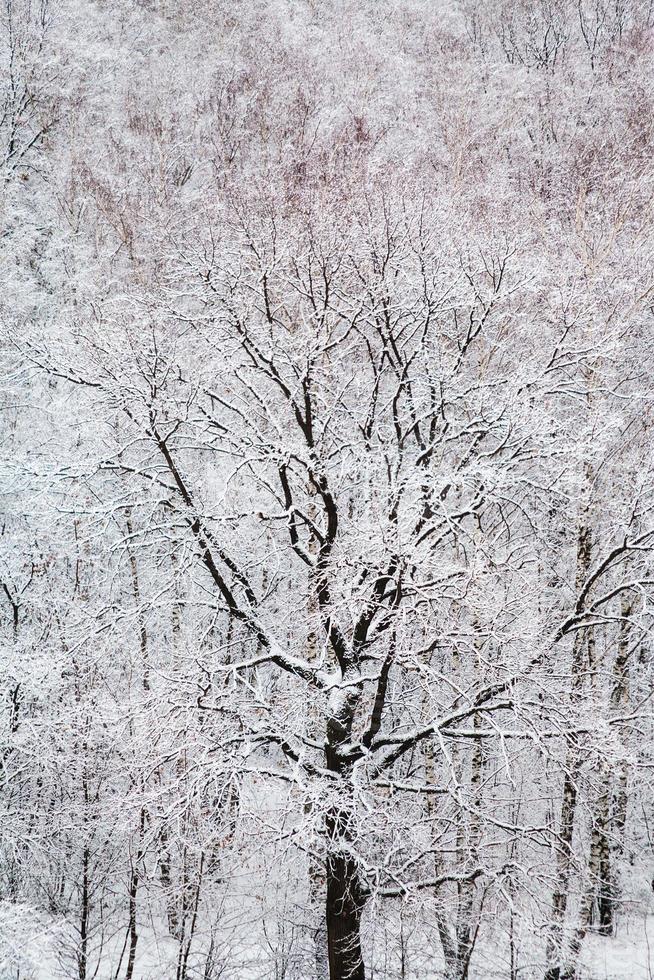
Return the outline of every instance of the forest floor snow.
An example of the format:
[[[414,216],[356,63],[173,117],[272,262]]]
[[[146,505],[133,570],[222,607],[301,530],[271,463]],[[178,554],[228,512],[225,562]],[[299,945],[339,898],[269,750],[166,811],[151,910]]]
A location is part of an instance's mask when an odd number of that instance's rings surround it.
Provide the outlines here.
[[[588,935],[582,953],[582,960],[585,973],[584,980],[654,980],[654,914],[637,918],[625,920],[615,937],[603,937],[592,933]]]
[[[9,903],[0,903],[0,980],[15,980],[18,968],[20,980],[57,980],[72,977],[70,959],[67,965],[56,952],[63,938],[60,925],[23,906],[9,908]],[[654,980],[654,913],[644,916],[624,918],[615,937],[603,937],[590,932],[583,946],[580,980]],[[135,980],[162,980],[175,973],[177,944],[169,938],[157,939],[151,930],[142,929],[135,971]],[[508,980],[509,974],[505,958],[492,943],[478,942],[470,980]],[[261,961],[258,966],[241,946],[242,963],[227,966],[226,974],[231,980],[262,979]],[[537,953],[531,962],[525,962],[524,954],[518,965],[519,980],[541,980],[543,973],[542,957]],[[111,977],[115,967],[115,952],[110,941],[105,951],[108,970],[100,962],[96,979]],[[412,975],[412,980],[440,980],[437,965],[436,972],[430,977]]]

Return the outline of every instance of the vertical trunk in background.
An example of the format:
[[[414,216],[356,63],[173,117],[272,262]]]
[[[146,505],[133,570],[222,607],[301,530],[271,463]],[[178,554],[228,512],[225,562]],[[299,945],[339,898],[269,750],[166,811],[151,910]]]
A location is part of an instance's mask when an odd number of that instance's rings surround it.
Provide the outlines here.
[[[87,844],[83,849],[82,862],[82,885],[80,903],[80,942],[78,956],[78,974],[79,980],[86,980],[88,964],[88,939],[90,910],[89,877],[90,851]]]
[[[561,970],[560,975],[561,980],[575,980],[579,975],[579,963],[582,944],[591,921],[594,898],[594,883],[600,880],[602,862],[603,842],[606,838],[606,825],[604,821],[604,808],[601,801],[593,821],[587,869],[588,880],[589,884],[583,892],[578,918],[578,924],[573,934],[567,954],[565,967]],[[602,774],[608,776],[608,772]]]
[[[618,896],[618,877],[615,865],[622,849],[621,842],[626,823],[627,779],[627,766],[623,762],[614,773],[608,763],[603,766],[600,775],[600,791],[593,817],[588,872],[588,886],[583,896],[578,926],[572,941],[568,961],[570,965],[562,980],[572,980],[578,975],[577,966],[582,944],[591,922],[595,898],[597,905],[598,931],[601,935],[612,936],[615,924],[615,913]],[[609,698],[610,707],[613,713],[625,707],[629,700],[628,668],[630,623],[632,604],[626,597],[621,604],[620,627],[617,652],[613,670],[613,682]]]
[[[604,872],[600,899],[599,920],[600,932],[604,935],[612,934],[615,923],[615,913],[618,896],[618,871],[616,865],[624,850],[624,834],[626,826],[628,795],[628,769],[626,761],[622,761],[613,775],[613,783],[607,824],[609,828],[610,838],[606,839]],[[621,604],[621,617],[618,647],[613,673],[613,683],[610,701],[611,709],[616,712],[622,710],[628,713],[630,701],[630,670],[629,659],[630,653],[631,617],[633,613],[633,603],[630,598],[624,597]]]
[[[92,884],[91,879],[91,853],[90,842],[93,834],[90,815],[91,794],[89,784],[89,742],[90,718],[88,713],[84,720],[84,729],[81,734],[81,740],[75,745],[81,761],[82,816],[80,829],[83,836],[81,892],[80,890],[79,929],[80,940],[77,955],[79,980],[87,980],[89,968],[89,933],[90,929]],[[89,599],[89,589],[86,571],[91,565],[88,539],[85,540],[81,550],[79,545],[81,522],[78,518],[73,524],[77,550],[75,585],[81,603],[86,604]],[[81,664],[76,655],[71,659],[75,675],[75,699],[79,708],[82,701],[83,686],[87,683],[87,678],[83,673]]]
[[[178,910],[174,892],[171,867],[171,846],[170,837],[167,826],[163,824],[160,834],[160,848],[158,862],[161,885],[165,896],[169,934],[179,940],[180,936],[180,924]]]
[[[473,921],[475,889],[475,882],[459,882],[457,888],[458,899],[454,929],[450,927],[444,912],[440,908],[436,914],[436,922],[444,958],[446,980],[463,980],[467,977],[476,933],[476,926]],[[457,846],[460,856],[477,858],[480,839],[480,820],[478,812],[481,804],[481,788],[484,760],[482,743],[479,739],[474,741],[470,770],[470,783],[473,811],[467,830],[467,838],[459,830]],[[428,743],[424,750],[426,783],[435,784],[433,747]],[[428,816],[432,825],[432,836],[435,837],[435,808],[432,795],[427,793],[426,806]],[[434,856],[434,873],[437,878],[443,871],[439,858]],[[473,723],[475,728],[480,727],[480,717],[476,713]]]
[[[161,827],[160,836],[161,847],[158,858],[159,875],[166,902],[166,909],[169,932],[176,939],[181,942],[182,932],[182,924],[173,875],[174,874],[172,856],[173,846],[168,828],[164,820]],[[178,647],[181,625],[181,601],[179,585],[179,572],[176,551],[178,542],[174,537],[170,556],[173,579],[173,602],[171,612],[171,631],[173,651]],[[179,760],[177,760],[176,771],[179,766]]]
[[[579,752],[576,746],[570,745],[566,755],[559,827],[555,885],[552,900],[552,914],[546,949],[546,965],[545,980],[564,980],[566,956],[565,921],[573,859],[572,848],[577,800],[577,780],[580,763]],[[588,652],[588,631],[579,630],[574,635],[571,686],[571,699],[574,705],[580,701],[583,683],[583,668]],[[577,541],[576,585],[577,595],[587,577],[591,562],[592,536],[586,513],[579,527]]]
[[[139,637],[142,665],[142,681],[144,692],[150,689],[149,672],[148,638],[146,625],[141,606],[141,591],[138,572],[138,566],[132,545],[133,529],[130,510],[128,509],[126,515],[126,523],[130,541],[128,548],[128,554],[133,591],[136,608],[137,621],[139,629]]]
[[[455,980],[458,960],[458,950],[456,934],[451,929],[445,913],[440,907],[436,909],[436,922],[445,964],[446,980]],[[436,785],[433,746],[428,739],[424,746],[426,784]],[[436,819],[435,807],[432,794],[426,793],[426,808],[433,840],[436,836],[435,817]],[[434,876],[438,877],[443,871],[438,855],[434,854]]]
[[[476,929],[473,922],[475,892],[476,886],[474,881],[458,883],[458,905],[456,933],[457,937],[457,969],[456,980],[465,980],[468,974],[469,966],[475,939]],[[470,773],[470,787],[472,808],[467,831],[467,841],[462,841],[459,847],[459,852],[462,857],[477,860],[481,833],[480,817],[482,776],[484,760],[482,739],[478,738],[473,743]],[[474,729],[481,728],[479,713],[474,714]]]
[[[20,709],[20,682],[15,682],[9,691],[9,735],[14,735],[18,732]],[[20,603],[13,596],[7,585],[3,582],[2,587],[11,607],[12,629],[12,641],[15,647],[18,643],[20,608]],[[12,752],[12,746],[3,749],[0,755],[0,772],[4,780],[8,777],[4,766]]]
[[[184,919],[182,925],[182,934],[178,956],[178,962],[176,974],[176,980],[187,980],[188,972],[188,962],[197,924],[199,905],[203,882],[205,854],[202,850],[200,858],[196,882],[193,892],[193,898],[190,904],[186,901]],[[186,914],[189,910],[191,914],[187,934],[186,925]]]
[[[603,935],[611,935],[613,931],[615,902],[616,898],[615,885],[611,855],[611,845],[610,841],[611,831],[610,807],[611,799],[611,773],[606,769],[602,772],[603,786],[597,808],[596,831],[598,837],[597,846],[597,894],[598,932]]]
[[[600,880],[602,864],[602,844],[606,829],[605,824],[601,823],[600,818],[596,818],[593,824],[588,862],[588,871],[589,885],[583,892],[579,914],[579,922],[571,940],[565,968],[560,973],[561,980],[576,980],[581,975],[579,969],[581,948],[591,921],[594,898],[594,891],[592,883]]]
[[[125,980],[132,980],[134,970],[138,940],[137,902],[140,873],[139,865],[142,859],[143,839],[146,817],[145,807],[140,808],[136,854],[132,861],[128,892],[128,926],[129,948]],[[128,557],[139,632],[139,639],[141,658],[141,684],[145,696],[150,688],[148,638],[147,630],[141,606],[141,589],[138,571],[138,565],[132,545],[132,540],[134,532],[130,508],[126,513],[126,524],[129,537]],[[133,719],[130,717],[130,731],[133,737]],[[144,793],[145,787],[141,779],[141,792]]]
[[[134,970],[138,940],[137,913],[137,897],[139,881],[139,865],[142,858],[142,848],[145,825],[145,809],[141,807],[140,816],[137,853],[133,862],[129,888],[129,916],[128,923],[129,945],[128,962],[125,976],[125,980],[132,980]]]
[[[464,864],[471,860],[477,864],[481,834],[482,777],[484,762],[483,740],[479,738],[473,741],[469,780],[471,808],[467,828],[461,822],[458,843],[459,859]],[[457,969],[454,980],[466,980],[476,936],[477,925],[473,923],[475,892],[476,886],[474,881],[458,882],[458,903],[456,928],[457,948]],[[478,674],[482,671],[480,629],[478,619],[474,615],[473,622],[475,657],[475,669]],[[473,717],[473,728],[477,730],[481,729],[481,717],[477,712]]]
[[[17,734],[19,728],[21,699],[21,685],[20,681],[14,681],[9,690],[9,720],[8,729],[10,744],[4,747],[0,752],[0,790],[8,782],[9,776],[7,764],[14,750],[11,741],[11,737]],[[17,648],[19,631],[20,604],[12,595],[7,585],[3,582],[2,587],[11,607],[12,613],[12,642]],[[18,900],[19,888],[19,875],[14,873],[13,868],[8,870],[8,896],[10,901],[14,902]]]
[[[572,843],[577,795],[576,784],[577,760],[573,753],[569,752],[566,761],[558,838],[559,842],[557,856],[556,882],[552,900],[552,919],[546,953],[548,966],[545,975],[545,980],[563,980],[562,965],[562,958],[564,954],[564,923],[567,906],[569,882],[572,863]]]

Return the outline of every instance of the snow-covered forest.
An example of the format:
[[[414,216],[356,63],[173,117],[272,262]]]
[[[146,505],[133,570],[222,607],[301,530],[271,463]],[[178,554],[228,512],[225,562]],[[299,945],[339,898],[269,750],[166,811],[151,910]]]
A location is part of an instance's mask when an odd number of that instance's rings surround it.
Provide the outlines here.
[[[654,970],[654,0],[0,0],[0,979],[19,980],[651,980]]]

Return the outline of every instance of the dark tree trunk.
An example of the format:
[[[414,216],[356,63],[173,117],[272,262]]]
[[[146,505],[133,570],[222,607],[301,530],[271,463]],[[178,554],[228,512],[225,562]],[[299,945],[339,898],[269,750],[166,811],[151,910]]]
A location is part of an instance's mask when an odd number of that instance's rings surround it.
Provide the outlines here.
[[[351,765],[340,756],[339,749],[349,738],[351,731],[351,714],[345,712],[338,718],[331,718],[327,728],[327,767],[341,778],[342,793],[340,802],[327,813],[325,826],[327,843],[326,878],[326,917],[329,970],[330,980],[366,980],[362,955],[360,929],[361,918],[367,897],[367,892],[362,882],[359,866],[351,851],[352,829],[351,824],[352,798]]]
[[[79,980],[86,980],[87,976],[88,954],[88,933],[90,908],[89,889],[89,874],[90,854],[88,846],[83,850],[83,864],[80,927],[80,943],[78,955],[78,974]]]
[[[616,773],[606,772],[606,790],[600,801],[603,833],[599,858],[598,883],[598,930],[601,935],[612,936],[615,928],[615,915],[619,897],[619,883],[618,862],[623,852],[623,844],[626,825],[628,794],[628,771],[626,763],[622,762]],[[613,670],[613,687],[611,693],[611,707],[616,712],[621,710],[628,714],[630,698],[630,623],[633,612],[633,601],[628,597],[624,597],[621,604],[621,621],[617,654]],[[612,782],[614,787],[612,794],[609,788]],[[624,730],[621,734],[626,738]]]
[[[578,746],[570,745],[567,754],[562,796],[555,886],[552,899],[552,916],[546,947],[546,957],[547,967],[543,980],[566,980],[566,969],[560,965],[566,962],[565,937],[565,924],[570,880],[573,863],[573,842],[577,800],[576,780],[578,776],[580,763]],[[592,631],[579,631],[575,634],[571,675],[571,700],[573,705],[578,704],[581,697],[584,674],[588,672],[589,662],[593,656],[593,644]],[[591,562],[592,534],[586,515],[578,527],[576,590],[580,592],[587,577]],[[589,484],[592,473],[586,463],[586,479]]]
[[[362,956],[360,932],[360,921],[365,899],[361,889],[356,862],[343,851],[335,851],[328,856],[327,865],[327,893],[326,908],[328,949],[330,980],[365,980],[365,972]],[[328,822],[333,828],[338,818],[329,817]]]
[[[563,941],[564,923],[567,907],[569,882],[572,866],[572,845],[577,795],[576,784],[571,772],[576,776],[577,762],[573,752],[568,754],[564,783],[559,834],[560,841],[557,857],[557,880],[552,901],[552,920],[547,945],[547,955],[548,967],[543,980],[562,980],[561,968],[556,961],[563,955]]]
[[[137,854],[133,863],[129,889],[129,952],[125,980],[132,980],[134,970],[138,940],[137,909],[137,899],[139,880],[139,866],[142,856],[142,844],[145,825],[145,811],[142,807],[140,814]]]
[[[599,824],[598,831],[599,835],[597,860],[598,866],[597,904],[598,918],[598,932],[605,936],[612,936],[614,927],[614,910],[616,902],[616,891],[609,836],[609,800],[608,788],[599,803]],[[606,778],[609,785],[610,775],[607,771]]]
[[[125,976],[125,980],[132,980],[136,956],[136,950],[138,942],[137,919],[137,906],[138,872],[134,869],[131,876],[129,891],[129,950],[127,967]]]

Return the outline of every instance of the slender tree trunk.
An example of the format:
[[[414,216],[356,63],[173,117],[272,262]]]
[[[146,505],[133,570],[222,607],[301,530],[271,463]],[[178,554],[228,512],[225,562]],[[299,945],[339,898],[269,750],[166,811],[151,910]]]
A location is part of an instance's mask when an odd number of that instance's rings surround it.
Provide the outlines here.
[[[160,880],[165,895],[167,918],[170,935],[181,943],[184,932],[184,914],[180,913],[178,888],[172,858],[174,846],[167,823],[162,822],[160,837],[161,846],[158,858]],[[173,546],[170,554],[173,582],[173,600],[171,612],[171,628],[173,647],[177,650],[180,638],[181,622],[181,609],[180,576],[176,552],[177,540],[173,538]],[[184,767],[180,768],[180,760],[177,760],[175,774],[178,779],[184,777]]]
[[[78,957],[78,974],[79,980],[86,980],[87,976],[88,962],[88,939],[90,906],[89,883],[89,874],[90,854],[89,847],[85,846],[83,851],[82,862],[82,885],[80,919],[80,943]]]
[[[136,868],[134,868],[130,879],[129,896],[129,951],[126,971],[125,980],[132,980],[138,940],[137,921],[137,905],[138,873]]]
[[[476,885],[474,881],[458,883],[458,902],[456,934],[457,938],[457,967],[456,980],[466,980],[475,939],[475,929],[473,925],[473,917]],[[482,740],[478,739],[473,744],[473,749],[470,774],[470,785],[473,811],[470,817],[467,839],[462,857],[477,859],[481,833],[479,810],[481,806],[481,785],[484,760]],[[473,723],[475,728],[480,728],[481,720],[479,714],[475,714]]]
[[[473,921],[475,897],[475,882],[458,882],[457,890],[456,919],[452,930],[443,911],[437,914],[437,926],[445,963],[447,980],[463,980],[467,977],[476,935],[476,925]],[[469,782],[472,807],[467,825],[460,823],[457,835],[457,849],[460,861],[476,860],[481,836],[480,816],[482,779],[484,762],[484,753],[482,739],[473,741],[472,757],[470,761]],[[433,748],[429,746],[425,750],[427,782],[435,783]],[[478,729],[481,725],[481,716],[476,713],[473,717],[473,726]],[[433,799],[428,796],[427,805],[428,813],[432,816],[434,809]],[[435,875],[442,873],[439,859],[435,858],[434,865]],[[481,669],[479,658],[479,643],[476,641],[477,657],[477,669]],[[457,648],[453,652],[454,662],[458,664],[459,654]],[[463,759],[462,771],[462,781],[466,781],[465,764]],[[478,634],[478,624],[475,620],[474,627]]]
[[[616,865],[623,852],[623,843],[626,824],[628,796],[628,772],[626,763],[622,762],[613,776],[613,789],[607,772],[606,793],[602,794],[604,835],[602,841],[599,875],[598,904],[599,921],[598,928],[601,935],[609,936],[613,934],[615,926],[615,913],[618,897],[618,871]],[[617,653],[613,671],[613,686],[611,692],[610,702],[613,712],[628,708],[630,697],[629,683],[630,621],[633,611],[633,602],[625,596],[621,604],[621,621]]]
[[[129,890],[129,952],[125,980],[132,980],[136,956],[136,952],[138,941],[137,914],[137,898],[139,879],[139,866],[142,856],[142,843],[145,824],[145,809],[141,808],[140,817],[137,853],[132,868]]]
[[[566,961],[565,924],[569,887],[573,861],[573,852],[572,848],[577,800],[577,779],[580,765],[579,752],[577,746],[570,746],[567,753],[564,777],[559,825],[556,876],[552,900],[552,915],[546,947],[546,969],[544,980],[564,980],[563,965]],[[582,630],[575,634],[573,650],[571,695],[573,703],[578,703],[582,692],[584,659],[589,655],[588,645],[589,640]],[[577,542],[577,560],[576,581],[577,593],[581,589],[589,571],[591,560],[592,537],[590,528],[587,523],[582,523],[579,528]]]
[[[575,782],[577,767],[575,754],[568,753],[564,782],[559,833],[559,849],[557,853],[557,871],[556,884],[552,901],[552,919],[546,954],[548,966],[545,975],[545,980],[562,980],[561,964],[564,942],[564,923],[567,906],[569,883],[572,866],[572,844],[577,795],[576,782]]]
[[[160,846],[158,858],[159,875],[165,897],[169,932],[176,939],[180,939],[180,924],[177,904],[173,888],[171,865],[171,845],[169,832],[167,826],[163,823],[160,833]]]
[[[612,787],[612,772],[606,764],[600,774],[600,791],[595,810],[588,865],[588,885],[583,896],[578,925],[572,938],[566,971],[562,976],[562,980],[573,980],[578,976],[579,959],[582,943],[591,924],[594,900],[596,895],[598,917],[597,930],[601,935],[612,936],[614,929],[615,908],[617,900],[617,875],[614,863],[620,847],[611,844],[611,839],[619,840],[619,836],[624,832],[626,813],[623,797],[626,802],[626,769],[623,765],[618,772],[618,795],[620,802],[617,812],[611,813]],[[614,711],[626,705],[628,697],[629,620],[632,612],[631,602],[623,600],[621,608],[621,622],[617,654],[614,669],[614,683],[610,696],[610,705]]]
[[[607,769],[601,774],[605,776],[604,786],[597,806],[596,825],[593,833],[598,837],[595,846],[597,852],[591,872],[595,872],[596,876],[598,923],[598,932],[602,935],[610,936],[613,932],[614,910],[616,895],[610,841],[610,795],[611,777]]]
[[[579,973],[581,948],[589,927],[591,920],[594,896],[594,890],[593,883],[598,881],[602,858],[602,842],[605,837],[605,828],[595,822],[591,834],[590,851],[588,861],[588,884],[583,894],[577,927],[574,931],[567,953],[565,963],[560,972],[560,980],[577,980]]]
[[[180,942],[180,956],[178,964],[177,980],[186,980],[188,967],[188,961],[193,940],[197,924],[198,912],[201,891],[202,889],[205,855],[203,851],[200,857],[197,882],[195,890],[192,913],[190,922],[188,939],[185,944]]]
[[[144,690],[148,691],[150,687],[149,673],[150,673],[148,650],[148,640],[147,629],[141,606],[141,592],[138,571],[138,567],[131,540],[128,546],[128,552],[133,591],[137,612],[137,617],[142,664],[142,681]],[[134,533],[130,510],[128,510],[126,517],[127,529],[131,539]]]
[[[435,918],[444,959],[446,980],[457,980],[457,975],[459,968],[459,961],[457,935],[448,922],[446,914],[442,909],[437,907]],[[424,746],[426,783],[435,784],[435,772],[433,746],[428,740]],[[426,800],[426,808],[432,827],[432,837],[436,838],[435,815],[435,808],[432,795],[427,793]],[[441,860],[435,853],[434,858],[434,876],[438,877],[442,872]]]

